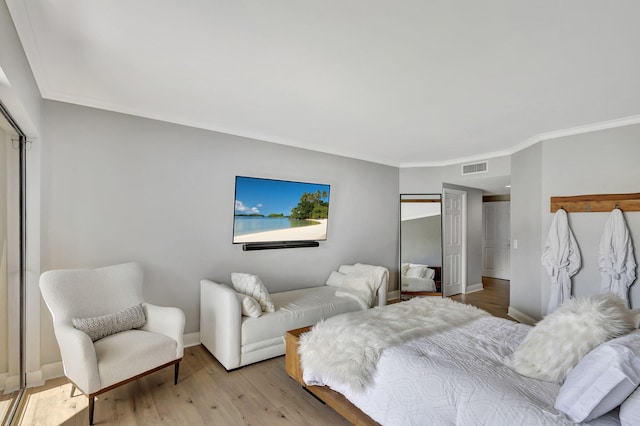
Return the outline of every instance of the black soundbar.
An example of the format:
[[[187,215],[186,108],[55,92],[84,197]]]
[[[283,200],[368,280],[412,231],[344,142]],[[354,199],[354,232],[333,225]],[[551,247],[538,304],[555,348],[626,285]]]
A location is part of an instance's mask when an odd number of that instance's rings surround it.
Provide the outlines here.
[[[281,249],[292,248],[315,247],[319,247],[319,241],[285,241],[283,242],[254,243],[247,243],[242,245],[243,251],[263,250],[270,249]]]

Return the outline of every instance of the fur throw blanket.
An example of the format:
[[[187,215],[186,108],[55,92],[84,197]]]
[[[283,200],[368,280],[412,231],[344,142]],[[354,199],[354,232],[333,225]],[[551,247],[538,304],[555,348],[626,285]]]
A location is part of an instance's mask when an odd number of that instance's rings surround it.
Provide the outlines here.
[[[415,298],[405,302],[335,316],[320,322],[314,326],[310,332],[300,335],[299,350],[303,371],[308,370],[315,374],[345,383],[356,391],[361,391],[370,383],[376,368],[377,362],[383,350],[394,345],[399,345],[414,339],[455,327],[490,314],[485,311],[472,306],[437,297]]]
[[[388,268],[356,263],[345,276],[341,285],[336,292],[336,296],[347,297],[355,299],[360,305],[363,310],[371,307],[375,299],[376,293],[381,285],[387,285]]]

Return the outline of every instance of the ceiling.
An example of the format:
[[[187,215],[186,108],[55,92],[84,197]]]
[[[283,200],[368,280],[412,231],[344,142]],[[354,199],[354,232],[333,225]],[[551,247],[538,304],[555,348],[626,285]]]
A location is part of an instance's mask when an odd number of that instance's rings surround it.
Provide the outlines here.
[[[78,0],[6,0],[43,98],[120,112],[401,167],[450,164],[512,153],[541,139],[640,121],[640,2],[633,0],[604,1],[600,0],[456,0],[409,0],[398,2],[375,0],[328,1],[272,0],[191,0],[187,1],[149,0],[82,1]]]

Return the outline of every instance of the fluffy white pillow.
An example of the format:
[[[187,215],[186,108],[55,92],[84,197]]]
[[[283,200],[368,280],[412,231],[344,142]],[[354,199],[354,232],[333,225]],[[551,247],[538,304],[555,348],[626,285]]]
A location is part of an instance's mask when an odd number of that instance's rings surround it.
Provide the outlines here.
[[[427,267],[423,266],[410,266],[406,274],[407,278],[425,278],[427,271]]]
[[[238,292],[253,297],[260,305],[263,312],[275,312],[275,306],[271,298],[267,289],[259,278],[255,275],[244,273],[232,273],[231,278],[234,289]]]
[[[330,275],[325,284],[328,286],[339,287],[341,287],[344,281],[346,274],[336,271],[332,271]]]
[[[242,315],[255,318],[262,316],[262,309],[260,305],[257,300],[250,296],[244,294],[236,293],[236,295],[241,304]]]
[[[579,362],[581,358],[598,345],[610,339],[630,332],[632,328],[630,313],[625,304],[618,296],[608,293],[585,298],[569,300],[535,326],[514,353],[513,364],[515,371],[522,375],[551,382],[562,383],[570,370]]]
[[[619,416],[622,426],[635,426],[640,425],[640,388],[636,388],[636,389],[622,404],[620,408]]]
[[[640,330],[627,335],[605,342],[587,354],[568,375],[556,399],[555,408],[567,414],[573,421],[578,423],[594,419],[608,412],[622,403],[640,385]]]

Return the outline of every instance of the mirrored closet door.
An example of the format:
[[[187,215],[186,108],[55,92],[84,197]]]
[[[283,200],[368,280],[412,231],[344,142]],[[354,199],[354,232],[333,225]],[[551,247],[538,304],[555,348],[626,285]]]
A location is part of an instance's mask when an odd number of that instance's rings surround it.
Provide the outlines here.
[[[400,199],[400,254],[399,277],[401,299],[405,300],[417,296],[441,296],[442,258],[442,219],[441,194],[401,194]]]

